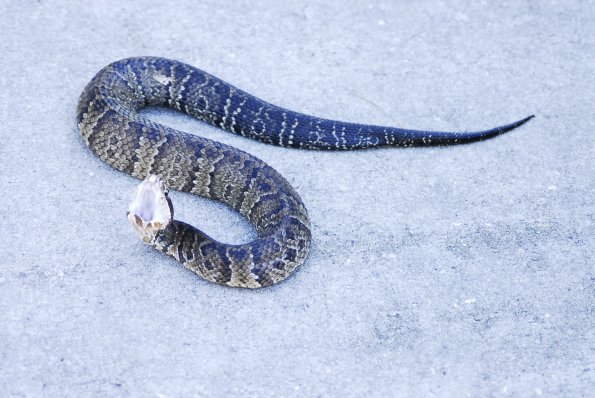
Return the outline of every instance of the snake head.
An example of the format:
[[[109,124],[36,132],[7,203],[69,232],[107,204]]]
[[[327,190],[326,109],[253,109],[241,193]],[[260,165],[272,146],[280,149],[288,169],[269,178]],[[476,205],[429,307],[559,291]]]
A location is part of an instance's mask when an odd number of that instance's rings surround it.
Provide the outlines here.
[[[152,244],[158,232],[166,228],[173,217],[173,207],[171,201],[168,196],[168,191],[163,181],[157,175],[151,175],[139,184],[131,202],[127,213],[127,217],[142,240],[146,243]]]

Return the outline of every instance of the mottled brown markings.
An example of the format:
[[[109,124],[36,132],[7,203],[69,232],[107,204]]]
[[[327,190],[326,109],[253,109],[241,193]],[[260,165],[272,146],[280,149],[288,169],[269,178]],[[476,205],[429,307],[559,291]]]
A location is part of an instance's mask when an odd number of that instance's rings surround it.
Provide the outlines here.
[[[192,181],[193,185],[190,192],[204,197],[213,198],[213,194],[214,188],[212,184],[213,173],[217,167],[219,162],[225,157],[222,151],[214,145],[207,145],[206,147],[201,149],[199,153],[201,155],[196,159],[196,163],[198,166],[198,172],[195,172]]]
[[[157,140],[153,140],[148,137],[147,132],[148,131],[147,127],[142,127],[141,130],[143,134],[138,137],[138,146],[135,152],[137,161],[134,164],[132,175],[138,178],[142,179],[150,174],[154,163],[159,151],[164,144],[168,142],[166,134],[162,134]]]
[[[249,134],[258,124],[264,132],[268,122],[273,122],[265,107],[259,108],[251,126],[240,127],[237,116],[244,112],[247,96],[235,98],[240,94],[205,74],[204,81],[191,76],[195,69],[173,62],[167,67],[155,67],[155,59],[146,58],[112,64],[101,71],[85,89],[79,104],[79,127],[85,143],[103,160],[114,167],[142,179],[149,174],[157,174],[171,187],[222,201],[245,215],[254,223],[259,235],[256,240],[242,245],[228,245],[217,242],[191,226],[174,220],[159,233],[153,243],[156,248],[174,257],[188,268],[208,280],[230,286],[254,288],[276,283],[286,278],[305,258],[309,248],[310,234],[307,214],[301,200],[285,179],[263,162],[237,149],[203,138],[179,132],[144,119],[136,113],[140,107],[153,104],[167,105],[176,109],[183,109],[201,119],[219,123],[228,130]],[[286,117],[283,133],[292,139],[297,120],[290,124]],[[175,68],[183,68],[185,75],[177,81]],[[214,101],[224,104],[219,110],[213,107]],[[194,103],[182,105],[183,98]],[[293,217],[300,223],[286,222]],[[135,68],[139,62],[143,63],[142,68]],[[218,115],[218,111],[223,111],[223,118]]]

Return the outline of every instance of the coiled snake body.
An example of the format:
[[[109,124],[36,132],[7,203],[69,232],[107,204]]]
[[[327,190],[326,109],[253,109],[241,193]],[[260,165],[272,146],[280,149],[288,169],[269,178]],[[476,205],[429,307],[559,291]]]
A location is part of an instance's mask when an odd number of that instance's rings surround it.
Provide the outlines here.
[[[174,257],[188,268],[207,280],[235,287],[257,288],[274,284],[288,277],[306,258],[311,242],[310,224],[306,209],[297,193],[281,175],[262,161],[242,151],[215,141],[181,132],[150,121],[140,116],[137,111],[145,106],[165,106],[184,112],[229,131],[276,145],[312,149],[355,149],[383,146],[446,145],[480,140],[506,132],[526,122],[530,117],[508,125],[480,132],[450,133],[422,131],[348,123],[323,119],[298,113],[272,105],[196,68],[180,62],[161,58],[142,57],[121,60],[104,67],[83,90],[78,107],[78,125],[85,142],[96,155],[111,166],[152,184],[139,189],[141,206],[132,208],[129,217],[146,242]],[[246,244],[230,245],[218,242],[188,224],[172,219],[173,211],[162,182],[168,187],[221,201],[247,217],[255,226],[259,238]],[[166,200],[172,212],[157,210],[153,207]]]

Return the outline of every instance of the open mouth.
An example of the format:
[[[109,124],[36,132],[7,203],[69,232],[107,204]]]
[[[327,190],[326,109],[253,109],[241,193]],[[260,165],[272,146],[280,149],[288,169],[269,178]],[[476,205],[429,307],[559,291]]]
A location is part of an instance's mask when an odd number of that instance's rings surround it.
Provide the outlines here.
[[[127,217],[143,241],[147,243],[152,243],[157,233],[166,228],[173,217],[173,208],[171,201],[168,197],[168,192],[162,180],[157,175],[151,175],[142,181],[138,186],[132,201],[130,202]]]

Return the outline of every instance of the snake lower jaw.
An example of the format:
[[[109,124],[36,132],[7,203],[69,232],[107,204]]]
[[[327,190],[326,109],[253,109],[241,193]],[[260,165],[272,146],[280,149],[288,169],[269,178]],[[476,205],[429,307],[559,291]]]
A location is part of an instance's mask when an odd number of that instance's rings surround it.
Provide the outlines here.
[[[146,243],[153,244],[158,233],[167,227],[173,217],[173,207],[167,193],[167,189],[161,179],[155,175],[151,175],[139,184],[131,202],[127,214],[127,218],[141,239]]]

